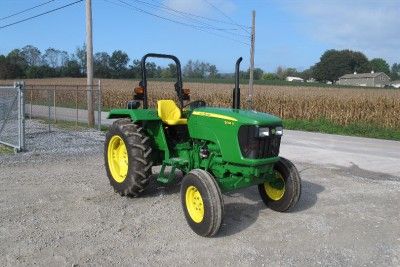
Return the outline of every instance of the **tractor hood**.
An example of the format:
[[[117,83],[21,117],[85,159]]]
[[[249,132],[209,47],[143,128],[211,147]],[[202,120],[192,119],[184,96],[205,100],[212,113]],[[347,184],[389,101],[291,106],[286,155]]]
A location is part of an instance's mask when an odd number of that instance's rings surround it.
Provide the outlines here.
[[[259,112],[251,110],[247,110],[226,108],[205,107],[201,108],[198,108],[193,111],[191,115],[194,116],[200,116],[204,117],[221,119],[227,121],[236,122],[240,124],[259,125],[263,125],[278,126],[282,125],[282,121],[279,117],[266,113]]]

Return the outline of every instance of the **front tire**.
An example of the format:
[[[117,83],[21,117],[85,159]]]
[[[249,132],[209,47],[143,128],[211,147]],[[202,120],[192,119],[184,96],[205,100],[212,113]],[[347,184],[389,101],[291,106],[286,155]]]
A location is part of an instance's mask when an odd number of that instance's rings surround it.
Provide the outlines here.
[[[258,189],[261,197],[266,206],[276,211],[283,212],[288,210],[295,206],[299,199],[301,194],[301,180],[300,175],[297,169],[293,163],[285,158],[281,157],[279,161],[275,164],[274,168],[275,172],[275,179],[272,181],[268,181],[263,184],[258,185]]]
[[[151,174],[151,168],[153,164],[151,158],[152,149],[150,146],[150,140],[144,132],[143,128],[138,125],[134,124],[128,119],[121,119],[114,122],[107,133],[105,142],[104,155],[106,170],[111,186],[122,196],[137,196],[143,192],[149,183],[149,178]]]
[[[215,235],[218,231],[222,222],[223,212],[223,199],[219,188],[213,176],[206,171],[199,169],[195,169],[191,171],[183,178],[181,186],[181,201],[186,220],[193,231],[199,235],[205,237],[210,237]]]

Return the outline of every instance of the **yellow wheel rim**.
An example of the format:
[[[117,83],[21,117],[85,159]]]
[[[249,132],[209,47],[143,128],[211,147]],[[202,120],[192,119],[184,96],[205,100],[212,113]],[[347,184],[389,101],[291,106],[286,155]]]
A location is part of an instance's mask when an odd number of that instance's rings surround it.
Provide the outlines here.
[[[121,137],[115,134],[110,140],[108,144],[108,163],[109,169],[113,178],[116,182],[120,183],[124,182],[128,172],[128,155],[125,143]]]
[[[266,182],[264,183],[264,187],[265,191],[269,198],[276,201],[280,200],[283,196],[285,192],[285,182],[282,176],[279,172],[276,172],[276,178],[274,181]]]
[[[196,187],[194,186],[189,186],[186,190],[185,197],[186,203],[186,207],[188,211],[189,215],[194,222],[199,223],[203,221],[204,215],[204,205],[202,197],[200,193]]]

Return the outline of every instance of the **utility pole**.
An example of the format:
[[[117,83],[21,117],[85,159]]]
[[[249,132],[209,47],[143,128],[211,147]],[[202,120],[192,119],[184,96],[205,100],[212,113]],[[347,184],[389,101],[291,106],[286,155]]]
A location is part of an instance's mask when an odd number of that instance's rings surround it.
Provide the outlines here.
[[[254,9],[252,12],[252,21],[251,38],[250,57],[250,69],[249,86],[248,105],[250,109],[252,109],[253,103],[253,92],[254,94],[253,87],[253,80],[254,62],[254,58],[255,38],[255,17],[256,13]]]
[[[88,120],[88,127],[94,127],[94,120],[93,97],[93,53],[92,30],[92,19],[91,0],[86,0],[86,45],[87,67],[87,98]]]

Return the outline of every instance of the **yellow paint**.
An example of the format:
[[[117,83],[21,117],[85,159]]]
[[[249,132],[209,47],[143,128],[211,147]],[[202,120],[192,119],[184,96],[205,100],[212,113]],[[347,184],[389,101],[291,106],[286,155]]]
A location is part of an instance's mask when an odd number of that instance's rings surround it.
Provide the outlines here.
[[[212,113],[199,111],[195,111],[192,113],[193,115],[204,116],[209,117],[222,119],[230,121],[237,121],[237,119],[233,117],[223,115],[219,114]]]
[[[179,108],[178,108],[173,100],[160,100],[158,101],[157,102],[157,107],[158,115],[164,123],[168,124],[169,125],[178,125],[187,124],[187,119],[181,118],[181,112]]]
[[[202,197],[200,193],[196,187],[194,186],[189,186],[186,190],[185,197],[185,201],[186,207],[190,217],[195,223],[199,223],[203,221],[204,215],[204,206]]]
[[[285,192],[285,183],[283,178],[281,174],[277,172],[277,179],[279,179],[282,181],[283,185],[284,186],[280,189],[273,186],[268,182],[265,182],[264,184],[264,188],[269,198],[276,201],[280,200],[283,196]]]
[[[128,155],[126,147],[124,142],[122,138],[117,135],[113,135],[108,144],[107,154],[108,156],[108,166],[110,170],[111,175],[116,182],[121,183],[125,181],[128,171]]]

